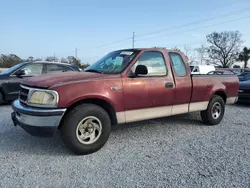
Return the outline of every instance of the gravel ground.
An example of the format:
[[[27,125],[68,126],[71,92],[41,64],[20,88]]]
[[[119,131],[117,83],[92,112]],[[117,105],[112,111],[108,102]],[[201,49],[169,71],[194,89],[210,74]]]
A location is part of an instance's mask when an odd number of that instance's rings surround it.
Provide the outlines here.
[[[116,126],[113,130],[107,144],[99,151],[91,155],[85,156],[75,156],[66,149],[62,143],[59,133],[55,138],[48,139],[32,137],[20,128],[13,126],[10,117],[11,108],[7,106],[0,107],[0,187],[88,187],[193,187],[224,187],[228,188],[233,187],[250,187],[250,106],[236,105],[232,106],[227,106],[225,117],[222,123],[217,126],[205,126],[201,123],[198,112],[190,114],[135,123],[127,125]]]

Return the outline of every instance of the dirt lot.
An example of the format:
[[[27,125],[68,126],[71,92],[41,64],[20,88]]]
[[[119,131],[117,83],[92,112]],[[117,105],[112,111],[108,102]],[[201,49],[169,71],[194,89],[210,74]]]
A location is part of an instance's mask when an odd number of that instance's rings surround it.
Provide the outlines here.
[[[66,149],[60,139],[60,134],[57,134],[55,138],[48,139],[32,137],[18,127],[13,127],[10,117],[11,108],[8,106],[0,106],[0,187],[105,187],[224,187],[250,187],[250,106],[239,105],[227,106],[225,117],[222,123],[217,126],[205,126],[200,122],[199,113],[197,113],[141,122],[114,127],[106,146],[96,153],[86,156],[75,156]]]

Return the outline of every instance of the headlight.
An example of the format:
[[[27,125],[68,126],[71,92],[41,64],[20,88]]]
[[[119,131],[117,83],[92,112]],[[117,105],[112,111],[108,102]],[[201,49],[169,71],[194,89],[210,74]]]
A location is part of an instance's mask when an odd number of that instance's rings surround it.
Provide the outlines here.
[[[58,96],[57,92],[53,91],[45,90],[47,91],[38,90],[34,90],[30,95],[29,99],[28,100],[28,104],[32,106],[43,107],[49,107],[47,108],[57,107],[58,103]]]

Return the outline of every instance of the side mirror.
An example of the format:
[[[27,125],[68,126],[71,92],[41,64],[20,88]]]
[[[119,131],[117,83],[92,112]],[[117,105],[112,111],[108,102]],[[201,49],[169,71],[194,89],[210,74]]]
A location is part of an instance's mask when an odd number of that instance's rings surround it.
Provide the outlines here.
[[[17,76],[21,76],[25,75],[25,71],[24,70],[20,70],[16,72],[15,75]]]
[[[139,65],[136,67],[135,74],[137,75],[142,74],[140,75],[144,75],[148,74],[148,70],[146,66],[144,65]]]

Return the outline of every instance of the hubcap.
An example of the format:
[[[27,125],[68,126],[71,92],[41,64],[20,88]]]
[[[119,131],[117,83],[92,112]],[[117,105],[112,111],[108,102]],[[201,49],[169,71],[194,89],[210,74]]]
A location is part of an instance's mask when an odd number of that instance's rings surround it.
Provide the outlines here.
[[[99,119],[93,116],[89,116],[80,121],[78,125],[76,130],[76,134],[78,141],[84,144],[91,144],[97,141],[101,134],[102,130],[102,125]]]
[[[220,116],[222,110],[221,109],[221,104],[218,102],[214,103],[214,105],[212,107],[212,116],[214,119],[218,119]]]

